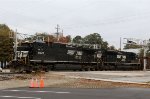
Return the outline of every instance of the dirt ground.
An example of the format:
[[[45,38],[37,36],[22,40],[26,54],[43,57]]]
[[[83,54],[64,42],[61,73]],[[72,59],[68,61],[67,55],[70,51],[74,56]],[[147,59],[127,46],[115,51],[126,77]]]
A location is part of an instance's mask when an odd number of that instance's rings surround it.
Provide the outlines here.
[[[12,74],[10,75],[6,74],[0,75],[0,89],[12,88],[17,87],[30,87],[31,83],[31,80],[34,79],[34,82],[37,78],[39,84],[40,79],[43,78],[44,80],[45,87],[49,87],[62,88],[107,88],[124,87],[135,87],[146,88],[150,88],[150,83],[144,84],[127,83],[119,82],[104,81],[100,80],[94,80],[82,78],[74,78],[69,76],[71,75],[64,75],[63,73],[59,72],[51,72],[47,73],[42,73],[34,74],[36,73],[30,74]]]

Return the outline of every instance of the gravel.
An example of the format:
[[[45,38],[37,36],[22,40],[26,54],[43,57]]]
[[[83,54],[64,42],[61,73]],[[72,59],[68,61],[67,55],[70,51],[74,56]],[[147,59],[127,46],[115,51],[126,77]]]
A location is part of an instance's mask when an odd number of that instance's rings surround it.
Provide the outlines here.
[[[59,72],[51,72],[47,73],[43,73],[23,74],[18,74],[4,75],[0,75],[0,89],[12,88],[19,87],[29,87],[30,85],[31,79],[38,80],[39,83],[40,78],[43,78],[44,80],[45,87],[66,88],[107,88],[124,87],[131,87],[150,88],[150,83],[148,82],[145,84],[128,83],[120,82],[105,81],[99,80],[94,80],[82,78],[70,77],[70,75],[64,75],[63,73]]]

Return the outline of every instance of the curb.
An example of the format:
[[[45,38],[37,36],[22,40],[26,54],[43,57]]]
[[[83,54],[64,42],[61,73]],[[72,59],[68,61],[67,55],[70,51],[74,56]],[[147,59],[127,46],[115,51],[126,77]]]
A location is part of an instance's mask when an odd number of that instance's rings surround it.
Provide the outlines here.
[[[146,85],[150,85],[147,83],[141,83],[137,82],[125,81],[117,80],[103,79],[95,78],[85,77],[81,77],[71,76],[67,76],[71,78],[84,79],[90,80],[103,81],[113,82],[120,83],[124,83],[133,84]]]

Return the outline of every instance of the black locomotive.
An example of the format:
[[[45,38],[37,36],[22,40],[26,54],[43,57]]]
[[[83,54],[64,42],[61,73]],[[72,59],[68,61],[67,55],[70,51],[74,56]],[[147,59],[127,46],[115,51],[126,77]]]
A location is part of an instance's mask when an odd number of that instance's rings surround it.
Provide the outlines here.
[[[13,60],[10,64],[11,71],[16,72],[20,72],[25,71],[29,72],[33,71],[37,71],[62,70],[118,70],[123,69],[121,70],[130,69],[135,69],[139,70],[143,68],[140,64],[136,54],[131,52],[129,52],[106,50],[102,49],[96,45],[82,44],[67,44],[56,42],[50,42],[36,41],[31,43],[27,42],[23,43],[19,46],[17,48],[17,60]]]

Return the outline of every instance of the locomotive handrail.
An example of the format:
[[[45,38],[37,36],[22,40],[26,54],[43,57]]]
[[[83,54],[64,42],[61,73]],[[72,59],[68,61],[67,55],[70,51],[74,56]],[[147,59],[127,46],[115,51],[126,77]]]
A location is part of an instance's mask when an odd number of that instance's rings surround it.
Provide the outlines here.
[[[98,44],[81,44],[73,43],[69,43],[65,46],[70,47],[80,47],[85,48],[96,49],[100,49],[102,47]]]

